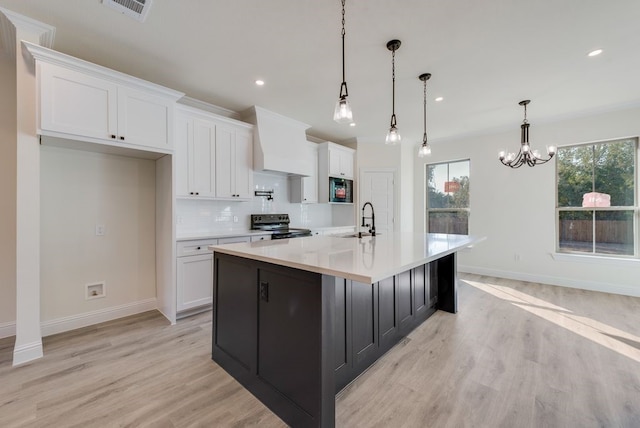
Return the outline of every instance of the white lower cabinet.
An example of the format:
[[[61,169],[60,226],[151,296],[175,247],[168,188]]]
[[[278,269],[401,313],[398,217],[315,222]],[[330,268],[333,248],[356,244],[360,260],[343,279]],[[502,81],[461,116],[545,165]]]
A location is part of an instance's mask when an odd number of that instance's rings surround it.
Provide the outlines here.
[[[177,258],[177,312],[181,312],[203,306],[212,304],[213,268],[213,258],[212,254],[181,257]]]
[[[213,253],[207,248],[211,245],[226,244],[242,242],[251,242],[251,240],[266,237],[263,235],[258,236],[238,236],[213,239],[178,241],[176,251],[176,277],[177,294],[176,311],[183,316],[199,312],[198,308],[205,309],[213,303],[213,276],[214,272]]]
[[[179,241],[177,244],[176,282],[177,288],[177,294],[176,309],[177,313],[193,310],[200,307],[207,306],[212,304],[213,281],[213,255],[207,246],[218,244],[218,239],[204,239],[202,240]]]

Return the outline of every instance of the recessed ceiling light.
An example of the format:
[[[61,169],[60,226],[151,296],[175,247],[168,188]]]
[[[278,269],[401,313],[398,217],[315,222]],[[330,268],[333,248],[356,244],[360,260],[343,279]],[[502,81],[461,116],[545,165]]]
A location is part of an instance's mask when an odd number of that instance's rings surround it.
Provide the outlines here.
[[[255,84],[259,86],[262,86],[266,83],[262,80],[259,79],[255,81]]]
[[[593,57],[601,54],[604,51],[601,49],[597,49],[588,53],[589,58],[590,57]]]
[[[434,99],[436,100],[434,101],[438,102],[443,101],[444,98],[441,96],[440,96]]]
[[[352,127],[355,127],[356,125],[356,123],[355,122],[351,122],[349,125]]]

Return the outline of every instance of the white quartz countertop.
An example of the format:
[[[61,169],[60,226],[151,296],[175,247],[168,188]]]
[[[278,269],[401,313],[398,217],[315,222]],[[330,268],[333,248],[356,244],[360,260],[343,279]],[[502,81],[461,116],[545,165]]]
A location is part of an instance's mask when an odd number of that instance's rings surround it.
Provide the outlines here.
[[[318,236],[290,239],[231,244],[209,247],[212,251],[247,258],[312,272],[340,277],[371,284],[421,265],[475,244],[485,239],[466,235],[397,233],[365,238],[325,236]]]
[[[253,236],[270,235],[273,233],[269,231],[247,230],[248,231],[208,232],[199,232],[187,233],[181,234],[176,237],[176,241],[200,240],[203,239],[213,239],[234,237],[245,236]]]

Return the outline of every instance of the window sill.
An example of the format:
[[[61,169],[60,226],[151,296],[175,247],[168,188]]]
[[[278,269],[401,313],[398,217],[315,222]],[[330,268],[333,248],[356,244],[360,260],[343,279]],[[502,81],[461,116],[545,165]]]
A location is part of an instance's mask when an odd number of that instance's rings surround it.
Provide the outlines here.
[[[550,253],[553,259],[557,261],[586,263],[593,264],[600,264],[618,266],[640,266],[640,259],[627,257],[625,258],[621,258],[593,255],[586,255],[567,253],[559,253]]]

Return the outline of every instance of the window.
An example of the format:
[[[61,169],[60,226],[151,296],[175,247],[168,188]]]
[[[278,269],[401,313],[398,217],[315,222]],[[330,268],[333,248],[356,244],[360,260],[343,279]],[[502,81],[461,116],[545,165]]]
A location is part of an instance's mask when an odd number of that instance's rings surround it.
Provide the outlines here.
[[[459,161],[426,165],[427,171],[427,232],[432,233],[469,234],[469,170],[470,160]]]
[[[558,252],[569,252],[612,256],[637,256],[638,215],[636,170],[638,140],[634,138],[572,146],[558,148],[556,167],[557,175],[557,248]]]

